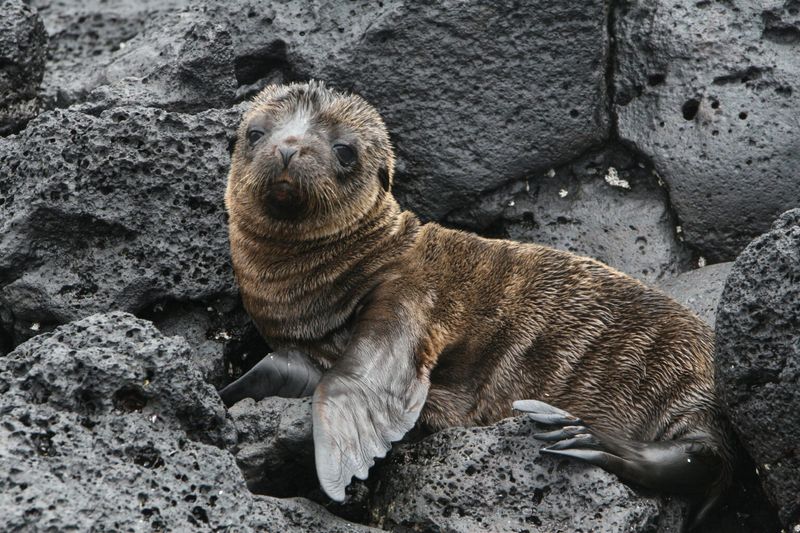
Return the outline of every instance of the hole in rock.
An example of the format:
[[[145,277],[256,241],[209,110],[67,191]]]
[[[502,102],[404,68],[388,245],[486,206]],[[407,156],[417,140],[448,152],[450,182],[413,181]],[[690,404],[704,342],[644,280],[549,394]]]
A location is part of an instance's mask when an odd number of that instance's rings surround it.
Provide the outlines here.
[[[31,434],[31,439],[35,447],[35,451],[42,456],[50,456],[57,455],[51,438],[56,434],[48,430],[46,433]]]
[[[193,517],[207,524],[209,521],[207,513],[202,507],[196,505],[191,512]]]
[[[683,104],[682,109],[682,114],[685,120],[689,121],[694,119],[698,113],[700,102],[696,99],[693,98],[688,100]]]
[[[652,74],[648,76],[647,81],[648,85],[652,86],[656,86],[662,84],[665,80],[665,75],[662,73],[655,73],[657,74]]]
[[[273,41],[268,45],[243,56],[236,58],[235,63],[235,76],[239,86],[252,84],[261,79],[266,77],[271,73],[276,71],[285,72],[289,70],[289,66],[286,55],[286,43],[279,39]]]
[[[137,386],[127,385],[115,391],[112,400],[113,404],[116,409],[126,412],[138,411],[145,407],[147,400],[143,390]]]
[[[126,449],[126,453],[132,460],[135,464],[151,469],[159,468],[165,465],[165,463],[159,451],[151,445],[145,445],[147,446],[133,447]]]

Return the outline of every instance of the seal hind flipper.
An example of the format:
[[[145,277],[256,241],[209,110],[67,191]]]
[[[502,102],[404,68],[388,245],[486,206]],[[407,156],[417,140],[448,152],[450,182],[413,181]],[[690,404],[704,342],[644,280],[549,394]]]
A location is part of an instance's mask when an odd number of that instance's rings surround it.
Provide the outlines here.
[[[428,377],[418,371],[414,355],[411,327],[402,328],[393,321],[386,324],[392,332],[372,331],[365,335],[357,335],[343,355],[324,375],[314,394],[312,413],[316,469],[321,486],[326,494],[339,503],[345,499],[345,489],[353,476],[365,480],[375,459],[384,457],[391,447],[391,443],[401,439],[416,423],[426,399],[429,387]],[[365,320],[373,327],[375,321]]]
[[[231,406],[244,398],[252,398],[257,401],[269,396],[279,396],[287,398],[298,398],[312,395],[320,379],[321,371],[307,356],[296,350],[288,350],[270,353],[238,379],[220,390],[219,394],[227,407]]]
[[[627,482],[650,489],[695,497],[695,505],[687,522],[689,531],[701,522],[720,499],[725,484],[723,478],[725,474],[724,461],[710,434],[700,431],[672,440],[644,442],[620,438],[593,429],[585,424],[578,418],[558,408],[537,400],[514,401],[512,409],[524,412],[535,422],[550,425],[563,425],[559,429],[533,435],[537,439],[554,443],[542,449],[543,453],[573,458],[598,466]]]

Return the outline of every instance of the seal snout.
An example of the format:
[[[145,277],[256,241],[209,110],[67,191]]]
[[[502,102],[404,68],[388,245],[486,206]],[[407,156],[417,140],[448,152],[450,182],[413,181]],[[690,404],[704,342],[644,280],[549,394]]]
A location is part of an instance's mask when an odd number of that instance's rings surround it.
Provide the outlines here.
[[[265,208],[270,215],[277,219],[286,220],[298,218],[303,213],[304,203],[300,188],[296,181],[287,176],[283,176],[277,180],[268,184],[265,191]]]

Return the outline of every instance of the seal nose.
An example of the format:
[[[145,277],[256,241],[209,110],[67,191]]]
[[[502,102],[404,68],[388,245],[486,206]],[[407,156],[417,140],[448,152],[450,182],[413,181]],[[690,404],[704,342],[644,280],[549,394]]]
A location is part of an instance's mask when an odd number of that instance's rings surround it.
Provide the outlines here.
[[[292,157],[299,151],[295,148],[285,146],[277,148],[281,156],[284,168],[285,169],[287,168]]]

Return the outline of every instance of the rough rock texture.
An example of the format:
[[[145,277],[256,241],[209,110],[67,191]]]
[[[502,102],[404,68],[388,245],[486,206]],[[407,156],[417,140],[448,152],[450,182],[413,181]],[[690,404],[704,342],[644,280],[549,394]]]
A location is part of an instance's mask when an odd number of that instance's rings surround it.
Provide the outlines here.
[[[570,164],[530,176],[527,180],[519,181],[483,197],[481,201],[448,217],[448,223],[500,237],[546,245],[592,257],[644,281],[651,283],[665,277],[671,277],[688,266],[690,255],[678,238],[674,220],[670,212],[667,194],[650,168],[621,147],[612,147],[602,151],[590,153]]]
[[[370,490],[367,483],[356,479],[347,487],[347,499],[342,503],[333,502],[320,489],[315,469],[311,409],[311,398],[291,399],[272,397],[256,402],[249,398],[241,401],[228,410],[237,430],[238,440],[232,451],[249,489],[257,494],[279,497],[302,496],[324,505],[331,512],[345,519],[367,524],[369,518],[368,509]]]
[[[680,303],[694,312],[713,328],[715,323],[717,308],[725,283],[733,264],[729,262],[704,267],[689,271],[672,278],[666,278],[659,283],[658,287]]]
[[[47,69],[42,85],[43,94],[49,106],[66,107],[85,100],[94,88],[108,83],[104,67],[110,63],[115,54],[125,49],[127,42],[145,29],[146,23],[160,13],[173,10],[188,3],[180,0],[88,0],[79,2],[68,0],[32,0],[30,4],[39,9],[50,38]]]
[[[615,71],[615,105],[620,135],[652,158],[658,172],[669,185],[671,200],[684,228],[687,241],[701,249],[702,254],[714,262],[732,260],[750,239],[766,230],[773,219],[784,210],[797,206],[800,199],[800,180],[797,176],[797,155],[800,150],[798,110],[800,106],[800,4],[795,0],[770,0],[763,2],[722,2],[687,0],[638,0],[620,3],[615,13],[616,52]]]
[[[0,70],[0,135],[5,135],[19,129],[38,112],[39,105],[37,90],[43,78],[47,38],[44,25],[36,10],[19,0],[6,0],[0,3]]]
[[[202,373],[205,380],[219,388],[228,383],[231,377],[240,375],[251,367],[270,351],[260,336],[242,307],[238,297],[220,297],[207,302],[159,302],[140,313],[141,317],[152,321],[165,336],[180,336],[186,339],[192,349],[189,356],[194,364]]]
[[[382,527],[401,527],[413,530],[440,531],[554,532],[561,531],[655,531],[659,523],[659,505],[656,500],[640,497],[611,475],[596,468],[539,454],[542,444],[531,437],[539,428],[523,416],[483,428],[454,428],[442,431],[414,445],[397,448],[383,466],[372,504],[373,520]]]
[[[198,110],[214,107],[229,107],[234,101],[236,86],[231,34],[226,28],[201,15],[188,14],[184,16],[172,16],[158,25],[151,24],[133,38],[125,43],[124,49],[113,55],[111,62],[104,69],[104,83],[86,97],[91,103],[106,108],[115,105],[147,105],[182,111]]]
[[[433,5],[399,1],[347,3],[314,2],[267,6],[251,0],[238,0],[145,17],[154,4],[118,12],[90,5],[78,20],[96,21],[105,42],[84,42],[74,26],[77,13],[49,21],[57,48],[54,78],[44,81],[59,106],[81,101],[119,102],[139,98],[167,107],[219,105],[229,100],[234,80],[242,97],[268,82],[311,77],[325,79],[335,86],[360,92],[378,107],[388,123],[400,155],[398,188],[407,204],[426,217],[437,218],[509,180],[567,161],[607,138],[609,126],[605,77],[607,44],[604,3],[597,0],[577,6],[547,2],[446,2]],[[92,53],[92,73],[76,59]],[[570,34],[569,53],[565,55],[561,35]],[[537,57],[535,69],[523,66],[529,57]],[[234,71],[227,59],[232,52]]]
[[[797,438],[800,430],[800,338],[797,331],[800,320],[800,208],[784,213],[767,233],[753,241],[736,260],[725,287],[719,307],[716,326],[718,392],[743,444],[755,461],[766,493],[779,509],[781,520],[789,530],[800,525],[800,445]]]
[[[3,531],[90,530],[144,531],[169,530],[311,531],[321,529],[337,531],[367,531],[362,527],[342,522],[306,499],[284,500],[254,496],[248,491],[231,454],[212,444],[230,444],[235,438],[234,428],[213,388],[204,382],[187,357],[190,348],[182,339],[163,337],[151,324],[123,313],[92,316],[26,342],[0,361],[0,508],[0,527]]]
[[[126,107],[105,111],[96,116],[76,110],[57,110],[38,116],[20,135],[0,139],[0,279],[0,321],[5,329],[13,332],[15,344],[48,327],[98,312],[119,309],[136,312],[162,300],[201,300],[223,294],[236,295],[228,252],[226,221],[222,198],[229,159],[228,143],[239,117],[239,110],[210,111],[189,115],[142,107]]]
[[[251,490],[258,493],[280,496],[305,493],[317,488],[318,484],[315,473],[311,413],[311,398],[299,399],[289,399],[274,397],[255,402],[251,399],[241,400],[229,410],[235,424],[239,440],[235,454],[237,462]]]

